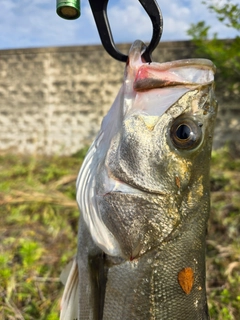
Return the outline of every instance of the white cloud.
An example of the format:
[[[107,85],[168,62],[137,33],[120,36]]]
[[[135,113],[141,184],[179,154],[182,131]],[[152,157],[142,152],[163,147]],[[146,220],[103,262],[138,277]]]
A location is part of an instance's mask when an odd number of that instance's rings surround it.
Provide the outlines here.
[[[32,47],[67,45],[77,45],[83,43],[94,42],[98,42],[96,29],[94,24],[89,22],[92,18],[90,18],[88,3],[82,6],[82,15],[80,19],[73,21],[64,20],[57,16],[56,11],[56,2],[47,0],[35,0],[31,1],[27,0],[9,0],[1,6],[0,17],[0,39],[0,48],[9,48]]]
[[[206,24],[211,26],[210,33],[211,35],[217,31],[219,38],[223,38],[234,37],[237,33],[224,26],[223,24],[219,22],[214,14],[210,12],[207,8],[201,1],[197,0],[181,1],[174,0],[170,3],[164,2],[161,7],[164,19],[164,29],[163,40],[178,40],[188,39],[187,31],[192,23],[196,23],[203,20],[206,21]],[[240,4],[240,0],[234,1]]]
[[[67,21],[58,17],[56,13],[56,0],[9,0],[1,2],[0,19],[0,49],[9,48],[32,47],[70,45],[93,44],[100,43],[99,37],[88,1],[82,1],[82,9],[81,17],[75,21]],[[158,0],[163,14],[164,24],[164,29],[162,40],[166,41],[173,40],[181,40],[188,39],[186,32],[191,23],[195,23],[203,19],[212,26],[212,32],[218,32],[220,38],[234,37],[236,34],[219,22],[199,0],[176,0],[166,1]],[[152,26],[149,18],[137,0],[109,0],[108,7],[110,22],[115,42],[117,43],[126,42],[132,42],[136,39],[140,39],[144,41],[149,41],[152,33]],[[239,4],[240,0],[235,0]]]

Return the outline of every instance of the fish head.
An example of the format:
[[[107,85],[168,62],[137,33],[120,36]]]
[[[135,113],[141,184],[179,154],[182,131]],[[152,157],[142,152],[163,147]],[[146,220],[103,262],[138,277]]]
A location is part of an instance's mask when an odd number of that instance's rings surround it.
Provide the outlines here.
[[[78,182],[77,199],[84,218],[92,236],[97,245],[110,255],[120,256],[131,260],[160,245],[167,241],[189,217],[201,202],[204,207],[209,207],[209,171],[213,132],[217,109],[217,105],[214,94],[214,75],[215,67],[209,60],[201,59],[194,59],[182,60],[164,63],[147,63],[142,60],[142,46],[140,42],[135,42],[131,48],[125,74],[125,80],[118,96],[108,114],[103,121],[100,132],[90,149],[79,175]],[[202,217],[206,222],[207,214]]]

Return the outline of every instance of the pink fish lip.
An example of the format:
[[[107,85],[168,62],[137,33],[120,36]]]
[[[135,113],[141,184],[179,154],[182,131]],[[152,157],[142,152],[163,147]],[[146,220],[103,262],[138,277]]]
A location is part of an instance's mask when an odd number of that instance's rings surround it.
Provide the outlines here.
[[[152,89],[169,87],[178,86],[186,86],[191,87],[201,85],[203,84],[202,80],[194,81],[194,79],[187,79],[180,75],[175,72],[178,68],[187,67],[198,67],[198,69],[211,69],[214,73],[216,68],[211,61],[204,59],[190,59],[186,60],[178,60],[178,61],[162,63],[161,65],[151,64],[142,64],[136,72],[135,78],[133,84],[133,89],[137,92],[142,92],[147,91]],[[207,83],[213,82],[213,79],[208,79]]]
[[[151,67],[144,65],[143,65],[137,71],[133,85],[134,90],[138,92],[147,91],[152,89],[168,87],[173,86],[184,85],[188,84],[184,82],[181,78],[174,74],[172,74],[166,70],[154,70],[156,69],[151,70]],[[160,72],[161,76],[158,74]]]

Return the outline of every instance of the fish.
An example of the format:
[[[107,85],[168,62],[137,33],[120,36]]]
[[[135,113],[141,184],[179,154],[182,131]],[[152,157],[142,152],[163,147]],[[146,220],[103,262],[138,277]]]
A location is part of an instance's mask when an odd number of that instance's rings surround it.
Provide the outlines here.
[[[205,239],[210,208],[210,197],[209,174],[214,125],[217,113],[217,103],[214,91],[214,81],[215,65],[208,59],[186,59],[161,63],[145,61],[142,55],[145,49],[144,43],[137,39],[131,46],[124,74],[124,81],[112,106],[102,122],[100,131],[91,146],[81,167],[77,180],[77,200],[80,211],[77,254],[71,266],[61,304],[61,320],[170,320],[202,320],[209,319],[206,294]]]

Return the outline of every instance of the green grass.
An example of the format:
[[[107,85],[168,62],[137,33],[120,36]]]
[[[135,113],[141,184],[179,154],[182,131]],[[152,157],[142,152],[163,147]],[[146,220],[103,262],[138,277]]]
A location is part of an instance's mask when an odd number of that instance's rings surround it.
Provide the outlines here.
[[[75,180],[84,155],[69,157],[52,158],[42,157],[24,157],[8,155],[1,155],[0,160],[0,215],[1,219],[0,234],[0,319],[44,319],[53,320],[58,319],[59,311],[59,303],[63,287],[59,280],[61,270],[76,252],[78,220],[79,214],[75,200]]]
[[[211,181],[211,185],[212,193],[211,197],[212,203],[211,214],[209,222],[207,242],[207,286],[209,299],[209,303],[211,319],[222,320],[236,320],[240,319],[240,159],[233,157],[226,147],[221,150],[212,152]]]
[[[30,320],[34,319],[45,320],[56,320],[59,316],[59,307],[63,286],[59,280],[59,275],[66,264],[76,252],[78,221],[79,214],[75,200],[75,181],[86,150],[82,150],[77,154],[71,157],[24,157],[9,155],[0,155],[0,215],[1,219],[0,232],[0,319],[6,320],[17,319]],[[226,148],[217,152],[213,152],[211,174],[212,204],[211,217],[209,223],[207,242],[207,289],[211,319],[221,320],[234,319],[240,319],[240,159],[232,157],[230,152]]]

